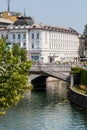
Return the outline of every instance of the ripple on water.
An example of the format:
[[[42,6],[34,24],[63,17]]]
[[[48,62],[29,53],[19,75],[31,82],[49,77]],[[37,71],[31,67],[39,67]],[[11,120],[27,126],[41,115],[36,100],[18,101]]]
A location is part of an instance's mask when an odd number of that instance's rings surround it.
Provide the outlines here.
[[[27,93],[24,99],[20,101],[20,102],[16,107],[12,107],[12,108],[8,110],[6,115],[2,117],[0,117],[0,130],[87,130],[87,111],[78,107],[74,106],[76,105],[71,105],[67,99],[60,98],[60,97],[57,93],[57,91],[54,92],[50,90],[49,92],[43,91],[38,91],[40,92],[34,91],[30,93],[32,94]]]

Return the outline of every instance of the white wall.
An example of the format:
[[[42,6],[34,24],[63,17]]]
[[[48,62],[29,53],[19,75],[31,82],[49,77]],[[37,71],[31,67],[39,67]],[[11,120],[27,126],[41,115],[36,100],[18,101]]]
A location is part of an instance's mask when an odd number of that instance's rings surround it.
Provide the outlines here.
[[[27,29],[23,28],[24,29],[17,28],[13,28],[15,29],[11,29],[8,31],[9,30],[5,30],[1,31],[0,29],[0,38],[2,35],[2,33],[5,37],[7,33],[8,34],[8,38],[10,42],[15,43],[20,43],[20,47],[24,47],[24,43],[26,43],[26,49],[29,53],[29,58],[32,58],[30,57],[37,55],[35,56],[43,57],[43,61],[45,62],[49,62],[50,57],[52,57],[54,58],[54,62],[58,61],[57,60],[61,61],[61,59],[64,61],[74,61],[74,58],[79,57],[79,39],[77,34],[73,34],[73,33],[66,32],[50,31],[46,29],[42,30],[44,29],[40,29],[34,28],[36,29],[29,29],[31,30]],[[24,40],[23,36],[24,32],[26,34],[26,38]],[[18,38],[18,34],[20,34],[21,38],[19,40]],[[15,39],[13,39],[13,34],[15,34]],[[34,36],[34,38],[32,38],[32,33]],[[39,38],[37,38],[37,35],[39,35]],[[33,47],[32,49],[32,45],[33,43]]]

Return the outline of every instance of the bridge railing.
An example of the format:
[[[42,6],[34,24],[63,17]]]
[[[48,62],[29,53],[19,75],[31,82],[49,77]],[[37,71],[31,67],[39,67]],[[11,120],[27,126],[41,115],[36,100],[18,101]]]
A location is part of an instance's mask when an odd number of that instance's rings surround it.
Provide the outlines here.
[[[32,67],[31,65],[30,71],[41,71],[42,70],[42,66],[40,65],[33,65]]]
[[[71,70],[71,66],[67,65],[35,65],[31,67],[30,71],[40,71],[46,69],[53,70],[51,71],[56,71],[65,72],[63,71],[67,72],[70,72]]]
[[[60,65],[55,65],[51,66],[44,66],[42,67],[47,69],[48,67],[49,70],[58,71],[64,72],[65,70],[65,72],[68,71],[70,72],[71,71],[71,67],[70,66]]]

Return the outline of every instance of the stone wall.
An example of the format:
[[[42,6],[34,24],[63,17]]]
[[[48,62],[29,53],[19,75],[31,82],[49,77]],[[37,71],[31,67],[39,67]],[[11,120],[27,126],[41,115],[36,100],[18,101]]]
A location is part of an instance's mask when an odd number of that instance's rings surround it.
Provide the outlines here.
[[[79,93],[75,91],[70,87],[68,93],[68,98],[69,98],[71,102],[75,103],[77,105],[87,109],[87,96]]]

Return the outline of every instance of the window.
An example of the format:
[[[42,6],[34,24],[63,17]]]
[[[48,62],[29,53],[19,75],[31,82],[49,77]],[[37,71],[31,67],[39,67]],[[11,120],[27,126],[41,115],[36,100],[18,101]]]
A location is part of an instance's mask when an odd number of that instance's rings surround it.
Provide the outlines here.
[[[18,34],[18,39],[20,39],[20,34]]]
[[[37,39],[39,39],[39,34],[37,34]]]
[[[6,39],[8,39],[8,34],[6,34]]]
[[[20,48],[20,43],[18,43],[18,44]]]
[[[2,40],[4,36],[3,37],[3,33],[1,36]]]
[[[32,34],[32,39],[34,39],[34,34]]]
[[[37,46],[37,49],[39,49],[39,46]]]
[[[26,34],[24,32],[23,37],[23,39],[26,39]]]
[[[31,59],[34,61],[38,61],[39,60],[39,56],[31,56]]]
[[[34,48],[34,44],[32,44],[32,50]]]
[[[15,39],[15,34],[13,34],[13,39]]]
[[[23,43],[23,47],[26,47],[26,43]]]
[[[33,26],[34,29],[36,26]]]

